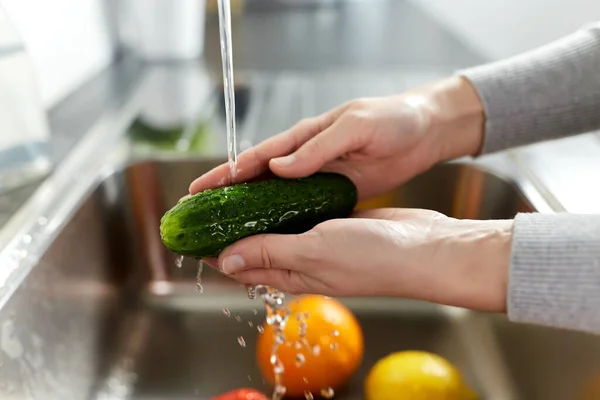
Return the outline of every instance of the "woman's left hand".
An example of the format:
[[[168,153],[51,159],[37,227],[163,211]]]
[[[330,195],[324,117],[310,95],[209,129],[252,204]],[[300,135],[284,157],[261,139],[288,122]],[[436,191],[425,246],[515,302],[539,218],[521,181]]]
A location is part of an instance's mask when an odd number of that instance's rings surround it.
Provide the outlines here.
[[[357,212],[352,218],[332,220],[320,224],[308,232],[297,235],[259,235],[240,240],[222,252],[218,260],[219,270],[243,284],[266,285],[294,294],[312,293],[335,296],[388,296],[418,299],[456,306],[489,311],[504,311],[506,307],[506,292],[513,220],[478,221],[453,219],[432,211],[416,209],[380,209]]]

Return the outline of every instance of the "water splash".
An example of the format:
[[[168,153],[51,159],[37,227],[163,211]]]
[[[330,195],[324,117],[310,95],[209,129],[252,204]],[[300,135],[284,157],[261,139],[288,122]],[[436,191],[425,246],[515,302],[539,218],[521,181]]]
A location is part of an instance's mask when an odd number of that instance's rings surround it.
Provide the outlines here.
[[[201,294],[204,291],[202,283],[202,275],[204,267],[204,262],[203,260],[199,260],[198,264],[198,268],[196,278],[196,288]]]
[[[290,312],[284,305],[285,295],[277,290],[271,287],[259,285],[256,289],[257,294],[260,295],[264,302],[266,314],[266,323],[272,327],[275,338],[271,354],[270,361],[273,367],[274,379],[274,390],[272,396],[272,400],[281,400],[285,394],[286,389],[282,382],[284,367],[278,356],[278,352],[279,346],[285,343],[284,330],[289,317]]]
[[[246,285],[247,294],[249,299],[253,301],[256,297],[256,287],[251,285]]]
[[[177,268],[181,268],[183,263],[184,257],[182,256],[178,256],[175,261],[175,264]]]
[[[334,397],[335,395],[334,389],[330,387],[326,387],[328,388],[323,388],[320,393],[322,397],[326,399],[330,399]]]
[[[295,364],[297,367],[301,367],[305,362],[306,360],[304,354],[300,353],[297,353],[295,359]]]

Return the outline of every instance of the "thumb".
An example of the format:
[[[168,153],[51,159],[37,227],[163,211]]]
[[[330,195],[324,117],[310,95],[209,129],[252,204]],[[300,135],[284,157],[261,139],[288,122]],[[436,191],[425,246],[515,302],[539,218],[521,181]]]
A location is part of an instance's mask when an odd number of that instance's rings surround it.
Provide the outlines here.
[[[270,161],[270,169],[276,174],[283,177],[292,178],[307,176],[317,172],[326,164],[351,151],[359,147],[356,137],[350,130],[344,128],[343,120],[339,119],[332,125],[303,144],[293,153],[285,157],[275,158]]]
[[[252,236],[241,240],[226,248],[220,255],[218,261],[219,268],[224,274],[231,275],[246,271],[257,269],[288,270],[297,271],[320,258],[317,237],[318,233],[311,231],[298,235],[268,234]]]

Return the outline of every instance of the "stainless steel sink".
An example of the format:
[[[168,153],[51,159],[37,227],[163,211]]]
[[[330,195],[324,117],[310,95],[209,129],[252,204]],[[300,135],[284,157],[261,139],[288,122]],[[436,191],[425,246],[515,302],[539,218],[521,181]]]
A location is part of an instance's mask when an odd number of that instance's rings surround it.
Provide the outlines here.
[[[182,268],[175,267],[175,257],[161,245],[157,227],[163,212],[185,194],[191,180],[218,163],[220,159],[136,162],[105,176],[79,205],[40,260],[0,310],[0,399],[203,399],[237,387],[250,386],[267,390],[254,363],[254,343],[263,314],[260,301],[247,299],[244,289],[210,269],[203,274],[204,294],[195,290],[196,260],[185,260]],[[406,349],[421,349],[439,353],[454,362],[483,399],[563,400],[572,398],[600,367],[600,341],[595,336],[508,323],[504,317],[402,299],[342,299],[356,314],[364,328],[366,351],[364,363],[348,387],[337,394],[339,399],[362,399],[362,381],[375,360],[391,352]],[[438,166],[381,199],[382,205],[431,208],[459,218],[511,218],[518,212],[535,210],[516,185],[472,164],[452,163]],[[247,347],[240,347],[237,337],[244,336]],[[223,307],[231,310],[230,318],[222,314]]]

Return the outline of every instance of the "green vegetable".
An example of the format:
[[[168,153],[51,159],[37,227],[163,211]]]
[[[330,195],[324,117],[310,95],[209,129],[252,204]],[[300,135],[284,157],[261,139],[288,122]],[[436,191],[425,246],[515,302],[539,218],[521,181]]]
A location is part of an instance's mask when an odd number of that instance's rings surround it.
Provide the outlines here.
[[[207,142],[210,136],[207,123],[202,121],[187,125],[179,124],[168,127],[164,126],[159,127],[151,124],[141,119],[136,119],[129,129],[129,134],[133,142],[137,147],[141,146],[157,150],[180,152],[199,153],[207,147]]]
[[[332,173],[317,173],[308,177],[296,179],[287,179],[277,178],[204,191],[181,201],[166,213],[161,219],[160,232],[163,243],[170,250],[176,253],[197,258],[216,257],[227,246],[242,238],[261,233],[303,233],[325,220],[349,217],[357,203],[357,190],[352,181],[343,175]]]

